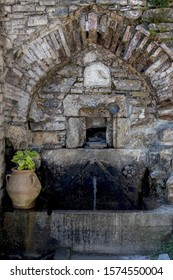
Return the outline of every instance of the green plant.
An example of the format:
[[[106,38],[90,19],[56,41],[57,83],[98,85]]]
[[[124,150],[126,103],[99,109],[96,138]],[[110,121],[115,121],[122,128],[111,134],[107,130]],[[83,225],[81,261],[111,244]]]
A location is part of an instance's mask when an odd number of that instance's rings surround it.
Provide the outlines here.
[[[157,34],[157,31],[152,29],[150,29],[149,32],[150,32],[150,36],[151,38],[155,38]]]
[[[156,256],[157,258],[159,254],[166,253],[169,255],[170,259],[173,259],[173,234],[172,234],[168,237],[167,238],[162,235],[161,236],[161,241],[160,248],[156,251],[151,254],[152,258],[155,259],[156,259]]]
[[[163,8],[168,7],[171,0],[149,0],[148,2],[153,6],[159,8]]]
[[[34,151],[30,151],[28,150],[22,151],[20,150],[16,152],[12,159],[12,163],[13,162],[17,164],[17,169],[20,170],[35,170],[35,164],[34,159],[40,158],[38,152]]]

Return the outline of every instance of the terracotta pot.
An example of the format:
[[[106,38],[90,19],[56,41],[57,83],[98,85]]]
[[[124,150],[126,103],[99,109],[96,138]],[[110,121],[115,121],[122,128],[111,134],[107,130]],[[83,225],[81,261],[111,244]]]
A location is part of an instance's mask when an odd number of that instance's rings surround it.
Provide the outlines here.
[[[14,208],[27,209],[33,208],[35,205],[35,201],[41,190],[41,185],[39,180],[37,176],[34,171],[26,170],[18,170],[14,168],[12,170],[12,174],[8,174],[6,177],[7,187],[6,187],[8,195],[9,195],[12,201],[13,205]]]

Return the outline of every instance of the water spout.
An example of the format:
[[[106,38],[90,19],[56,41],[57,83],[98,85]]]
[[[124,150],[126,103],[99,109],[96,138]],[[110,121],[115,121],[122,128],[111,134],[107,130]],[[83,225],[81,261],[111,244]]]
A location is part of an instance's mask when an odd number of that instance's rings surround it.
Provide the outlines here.
[[[93,176],[93,209],[94,211],[98,209],[96,209],[97,195],[97,177],[95,176]]]

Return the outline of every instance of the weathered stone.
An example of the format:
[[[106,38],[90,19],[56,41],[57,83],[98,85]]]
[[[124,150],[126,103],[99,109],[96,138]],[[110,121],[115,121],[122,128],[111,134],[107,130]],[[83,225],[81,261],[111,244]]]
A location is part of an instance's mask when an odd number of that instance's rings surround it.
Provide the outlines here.
[[[169,202],[172,203],[173,203],[173,176],[172,176],[166,181],[167,193],[168,191],[167,197]]]
[[[59,8],[55,8],[55,15],[62,16],[67,16],[69,12],[69,8],[67,7],[57,7]]]
[[[17,12],[35,12],[35,10],[36,6],[33,4],[29,4],[31,5],[14,5],[12,6],[12,10],[14,13]]]
[[[28,22],[28,26],[35,26],[46,25],[48,23],[48,19],[47,15],[42,15],[44,16],[40,15],[42,16],[33,16],[29,18]]]
[[[86,67],[84,73],[84,86],[87,87],[109,87],[111,84],[111,79],[110,72],[109,68],[105,65],[99,62],[100,63],[95,63],[91,65]]]
[[[153,128],[153,130],[149,132],[150,131],[144,132],[145,131],[138,132],[134,132],[129,134],[129,139],[128,146],[135,148],[147,148],[155,143],[156,143],[157,139],[157,135],[155,130]]]
[[[107,148],[107,144],[105,141],[105,143],[91,142],[86,142],[86,147],[93,149],[100,149]]]
[[[58,94],[62,93],[67,94],[65,93],[69,93],[71,86],[76,82],[76,78],[70,77],[72,78],[63,78],[62,80],[62,76],[61,78],[57,78],[56,81],[57,82],[51,83],[47,86],[45,86],[43,90],[45,91],[43,92],[53,92]]]
[[[29,117],[31,122],[32,121],[37,122],[42,122],[50,119],[50,115],[42,110],[43,109],[39,108],[37,103],[34,99],[31,105]]]
[[[95,52],[91,51],[85,55],[83,59],[85,65],[89,64],[97,60],[97,56]]]
[[[166,253],[162,253],[164,254],[159,254],[158,258],[156,259],[159,260],[170,260],[170,258],[168,254]]]
[[[127,11],[124,13],[127,18],[135,20],[141,17],[142,13],[142,11],[140,10],[134,10],[132,11]]]
[[[173,9],[171,8],[166,8],[162,9],[154,9],[148,10],[143,13],[142,18],[144,21],[153,22],[151,21],[156,22],[157,20],[158,24],[160,22],[165,22],[163,21],[169,22],[173,22]]]
[[[113,124],[113,147],[116,148],[125,148],[128,143],[129,131],[129,129],[128,120],[124,118],[120,118],[116,119],[114,117]]]
[[[61,134],[58,134],[54,132],[33,132],[32,135],[32,143],[35,144],[42,146],[58,146],[56,145],[64,146],[65,144],[65,133]]]
[[[56,4],[54,3],[58,1],[55,0],[41,0],[39,1],[40,5],[46,5],[51,6]]]
[[[87,118],[86,123],[86,127],[87,129],[91,128],[95,128],[106,127],[106,118],[101,118],[102,117],[98,118]]]
[[[117,103],[120,108],[119,113],[118,111],[118,116],[123,117],[127,116],[127,108],[125,102],[125,96],[123,95],[109,95],[111,96],[103,95],[99,94],[99,95],[69,95],[66,96],[63,102],[64,108],[64,115],[74,117],[78,116],[82,116],[91,117],[92,115],[95,117],[110,117],[111,115],[108,109],[108,105],[112,103]]]
[[[128,0],[129,5],[141,5],[145,6],[146,4],[146,0]]]
[[[160,155],[158,151],[151,151],[150,153],[149,151],[148,160],[148,164],[151,170],[159,169],[160,159]]]
[[[167,172],[171,172],[172,170],[172,152],[173,154],[172,148],[172,144],[169,149],[169,147],[164,149],[160,151],[160,166],[162,166],[162,169]]]
[[[158,110],[158,115],[160,119],[165,120],[172,120],[173,115],[173,111],[170,107],[170,109],[162,109]],[[167,94],[166,96],[164,96],[164,92],[162,90],[162,96],[161,94],[162,98],[161,101],[165,99],[166,99]]]
[[[81,68],[76,66],[76,67],[69,65],[67,66],[66,66],[59,70],[58,73],[60,76],[61,74],[63,78],[73,78],[73,79],[75,78],[78,79],[76,78],[80,79],[78,78],[83,77],[82,70]]]
[[[72,148],[83,147],[84,144],[86,140],[86,122],[85,118],[69,118],[67,124],[67,132],[66,147],[68,148]]]
[[[89,41],[94,43],[95,42],[96,44],[97,38],[97,14],[93,12],[91,13],[89,13],[88,16],[88,21],[89,37]]]
[[[134,91],[138,91],[140,90],[142,85],[141,86],[141,81],[139,80],[130,80],[126,79],[120,80],[121,79],[117,80],[114,80],[113,83],[115,86],[117,91],[118,90]]]
[[[96,3],[99,4],[104,4],[102,5],[106,4],[109,4],[109,0],[96,0]]]
[[[66,53],[67,57],[71,57],[71,55],[69,47],[66,40],[64,32],[61,26],[59,26],[58,30],[62,44]]]
[[[143,34],[139,31],[137,31],[131,41],[125,54],[124,57],[125,60],[128,60],[131,56],[134,50],[135,50],[138,43],[142,35]]]
[[[54,117],[52,121],[50,123],[49,121],[42,123],[41,122],[35,123],[30,123],[31,129],[33,131],[61,131],[66,129],[66,119],[63,117]]]
[[[165,128],[165,129],[160,131],[159,134],[159,139],[164,142],[172,142],[173,144],[173,128]]]
[[[24,127],[11,125],[6,125],[5,130],[6,139],[7,137],[11,142],[15,150],[20,149],[27,149],[28,145],[28,131]]]
[[[160,179],[165,179],[166,175],[166,172],[161,170],[157,170],[153,171],[150,175],[150,178],[153,179],[159,180]]]
[[[160,56],[160,58],[150,66],[149,67],[145,72],[145,73],[147,76],[151,76],[154,74],[152,73],[158,70],[156,69],[159,69],[163,63],[167,60],[168,60],[168,56],[166,54],[162,54],[164,55]]]
[[[173,23],[152,23],[150,24],[149,24],[148,28],[150,29],[148,30],[153,30],[162,32],[171,31],[173,30]]]

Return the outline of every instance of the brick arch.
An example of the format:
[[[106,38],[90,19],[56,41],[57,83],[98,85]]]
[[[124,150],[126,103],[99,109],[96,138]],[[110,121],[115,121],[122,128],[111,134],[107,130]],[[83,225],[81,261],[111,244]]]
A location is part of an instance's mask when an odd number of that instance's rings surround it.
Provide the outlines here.
[[[8,67],[9,69],[6,76],[5,91],[6,112],[5,116],[6,122],[17,123],[25,123],[27,120],[27,114],[33,93],[37,87],[41,86],[42,79],[56,66],[61,66],[66,61],[70,59],[75,51],[79,51],[91,44],[98,44],[109,50],[148,78],[155,89],[157,93],[158,104],[161,112],[162,106],[173,103],[172,97],[173,69],[172,62],[173,58],[173,54],[169,48],[164,44],[160,45],[152,39],[149,32],[141,26],[129,21],[125,18],[118,15],[114,12],[97,12],[78,11],[65,22],[63,24],[59,21],[42,33],[37,38],[33,38],[29,43],[22,48],[18,57]]]

